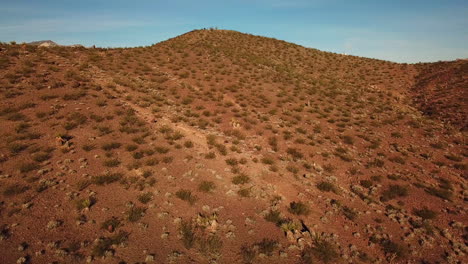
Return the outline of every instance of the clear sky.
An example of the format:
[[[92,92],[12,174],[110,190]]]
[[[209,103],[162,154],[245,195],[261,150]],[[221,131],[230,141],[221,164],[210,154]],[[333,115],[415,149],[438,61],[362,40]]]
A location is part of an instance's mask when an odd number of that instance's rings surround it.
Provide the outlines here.
[[[215,27],[281,39],[293,43],[322,50],[401,62],[419,62],[468,58],[468,0],[291,0],[124,0],[0,0],[0,41],[5,42],[11,41],[24,42],[49,39],[61,44],[82,44],[86,46],[94,45],[104,47],[126,47],[150,45],[195,29]]]

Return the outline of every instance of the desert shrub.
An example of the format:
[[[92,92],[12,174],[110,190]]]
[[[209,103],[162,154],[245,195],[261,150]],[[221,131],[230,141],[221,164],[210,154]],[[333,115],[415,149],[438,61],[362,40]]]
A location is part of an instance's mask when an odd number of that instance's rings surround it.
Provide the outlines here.
[[[162,158],[162,162],[167,163],[171,163],[172,162],[174,158],[171,156],[167,156]]]
[[[28,148],[28,145],[19,143],[10,143],[8,146],[9,151],[13,154],[17,154]]]
[[[250,197],[250,195],[251,189],[249,188],[241,188],[243,189],[239,189],[237,193],[238,193],[239,196],[244,197]]]
[[[184,247],[188,249],[192,248],[195,244],[196,240],[196,237],[194,228],[191,223],[191,222],[183,220],[181,223],[180,230],[180,232],[182,236],[182,240]]]
[[[258,248],[258,252],[264,254],[268,256],[271,256],[278,246],[278,242],[274,240],[265,238],[262,241],[258,242],[255,244]]]
[[[273,165],[274,163],[274,162],[273,158],[269,157],[263,157],[261,160],[262,163],[268,165]]]
[[[108,159],[110,160],[105,160],[103,163],[104,166],[109,167],[116,167],[120,165],[122,163],[117,159]]]
[[[299,170],[297,167],[290,165],[289,165],[286,167],[287,171],[288,171],[294,174],[296,174],[300,171]]]
[[[176,196],[180,199],[189,202],[189,204],[193,205],[196,202],[197,198],[198,197],[194,196],[190,190],[182,189],[180,189],[180,190],[176,192]]]
[[[217,254],[220,250],[222,247],[223,243],[221,239],[216,235],[211,235],[207,237],[199,239],[200,251],[205,254],[209,253],[210,254]]]
[[[106,151],[111,151],[109,150],[117,149],[121,147],[121,143],[115,142],[111,142],[103,144],[101,148]]]
[[[33,160],[37,162],[42,162],[47,160],[51,158],[51,154],[46,152],[40,152],[38,153],[34,153],[36,154],[32,155]]]
[[[396,185],[390,185],[383,193],[382,192],[381,201],[385,202],[398,197],[403,197],[408,195],[408,188],[404,186]]]
[[[151,192],[148,192],[141,194],[138,196],[138,200],[142,203],[145,204],[151,201],[153,197],[152,193]]]
[[[310,212],[309,206],[301,202],[291,202],[289,207],[288,211],[296,215],[308,215]]]
[[[345,144],[352,145],[354,144],[354,138],[352,136],[346,135],[342,137],[342,139]]]
[[[338,189],[333,183],[325,181],[320,181],[316,186],[319,190],[327,192],[331,192],[338,193]]]
[[[144,207],[131,207],[126,213],[127,220],[130,222],[136,222],[141,219],[144,215],[146,210]]]
[[[122,179],[123,178],[123,174],[121,173],[108,173],[106,174],[105,174],[97,176],[93,176],[91,179],[91,183],[99,185],[105,185],[110,184],[114,182],[116,182]]]
[[[194,145],[192,141],[189,140],[184,142],[184,146],[187,148],[192,148]]]
[[[199,190],[203,192],[210,192],[216,188],[215,183],[211,181],[203,181],[199,184],[198,189]]]
[[[257,252],[254,247],[245,245],[241,247],[240,253],[242,257],[243,262],[247,264],[251,264],[255,258],[257,254]]]
[[[82,146],[82,149],[87,152],[88,152],[96,148],[97,147],[93,144],[86,144]]]
[[[96,199],[94,197],[91,197],[87,198],[79,199],[75,200],[75,206],[78,211],[80,211],[84,209],[88,209],[93,205],[96,203]]]
[[[366,188],[368,188],[372,187],[373,184],[371,180],[361,180],[360,183],[360,185]]]
[[[448,154],[444,155],[445,157],[446,158],[449,160],[457,162],[461,162],[463,159],[463,157],[453,154]]]
[[[380,159],[376,158],[373,160],[368,162],[366,165],[367,168],[379,167],[380,168],[384,166],[384,161]]]
[[[28,189],[29,191],[29,186],[24,185],[20,184],[11,184],[4,188],[3,193],[3,195],[8,197],[17,195],[26,192]]]
[[[118,218],[114,217],[112,217],[104,221],[101,225],[101,229],[110,230],[115,230],[119,227],[121,226],[121,222]]]
[[[339,255],[334,245],[327,241],[323,240],[316,240],[311,248],[309,245],[305,247],[301,254],[301,257],[304,263],[311,264],[316,262],[313,260],[318,260],[324,263],[333,263],[338,259]]]
[[[271,146],[273,151],[277,152],[278,150],[278,142],[276,137],[270,137],[268,140],[268,144]]]
[[[33,162],[27,162],[25,163],[24,163],[19,166],[19,171],[22,173],[26,173],[35,170],[39,168],[39,165],[37,163]]]
[[[84,190],[86,188],[93,183],[89,180],[81,180],[79,181],[78,181],[77,185],[77,189],[80,191]]]
[[[426,207],[421,208],[423,209],[414,209],[413,212],[416,215],[420,217],[425,220],[428,220],[436,218],[437,214],[436,212]]]
[[[205,158],[208,159],[212,159],[216,158],[216,154],[214,152],[210,152],[206,154],[205,153]]]
[[[438,197],[445,200],[449,200],[449,202],[452,198],[453,193],[452,192],[451,188],[447,188],[441,187],[438,188],[434,187],[427,187],[425,191],[430,194],[434,196]]]
[[[237,185],[249,183],[250,181],[250,177],[244,174],[240,174],[242,175],[238,175],[234,177],[233,176],[232,183]]]
[[[119,233],[111,237],[108,237],[100,238],[95,245],[92,250],[92,255],[101,257],[105,255],[105,253],[109,251],[113,251],[112,246],[114,245],[118,245],[128,240],[129,233],[128,232],[120,231]]]
[[[394,256],[397,258],[395,259],[400,259],[404,258],[408,254],[408,250],[406,247],[406,246],[396,243],[390,240],[385,239],[380,242],[380,246],[381,245],[383,251],[388,255]]]
[[[355,210],[346,206],[345,205],[342,209],[342,211],[346,218],[347,218],[352,221],[353,221],[357,218],[358,214]]]
[[[77,100],[85,96],[86,96],[86,91],[82,91],[84,90],[76,92],[72,93],[69,93],[62,96],[63,100],[68,101],[73,100]]]
[[[170,150],[169,148],[161,146],[157,146],[153,149],[157,152],[161,154],[165,154],[169,152]]]
[[[296,149],[294,148],[288,148],[287,151],[288,154],[292,156],[293,160],[298,160],[303,158],[303,154]]]
[[[266,214],[264,218],[265,218],[266,221],[274,223],[278,226],[282,226],[280,225],[285,221],[281,216],[281,214],[279,210],[270,210],[268,214]]]
[[[226,164],[231,166],[235,166],[239,164],[238,163],[237,159],[233,158],[229,158],[225,160]]]

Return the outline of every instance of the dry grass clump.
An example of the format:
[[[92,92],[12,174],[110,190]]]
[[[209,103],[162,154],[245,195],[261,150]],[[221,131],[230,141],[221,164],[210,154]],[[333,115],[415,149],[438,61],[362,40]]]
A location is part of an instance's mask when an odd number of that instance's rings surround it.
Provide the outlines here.
[[[191,191],[186,189],[180,189],[175,193],[178,198],[185,201],[189,202],[190,205],[192,205],[196,202],[198,198],[194,195],[193,195]]]

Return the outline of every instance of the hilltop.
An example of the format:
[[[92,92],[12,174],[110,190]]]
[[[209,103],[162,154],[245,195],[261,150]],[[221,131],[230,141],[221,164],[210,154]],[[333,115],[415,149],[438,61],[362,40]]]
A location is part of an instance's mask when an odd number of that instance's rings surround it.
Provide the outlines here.
[[[373,263],[462,263],[467,254],[466,115],[466,83],[468,62],[464,60],[426,64],[404,64],[319,51],[279,40],[224,30],[196,30],[148,47],[109,49],[59,46],[42,49],[32,45],[0,45],[0,90],[2,98],[0,112],[0,204],[2,263],[92,262],[97,263]]]

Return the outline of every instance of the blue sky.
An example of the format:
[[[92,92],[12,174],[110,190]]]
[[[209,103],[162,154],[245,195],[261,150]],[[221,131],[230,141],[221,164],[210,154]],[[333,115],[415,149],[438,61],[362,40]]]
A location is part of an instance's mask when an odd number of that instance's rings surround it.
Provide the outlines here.
[[[271,37],[322,50],[401,62],[419,62],[468,58],[468,1],[464,0],[387,0],[362,0],[358,1],[326,0],[172,0],[165,1],[153,0],[43,0],[0,0],[0,41],[5,42],[13,41],[22,42],[51,39],[61,44],[74,44],[93,45],[105,47],[125,47],[150,45],[195,29],[210,27],[235,30],[247,33]]]

